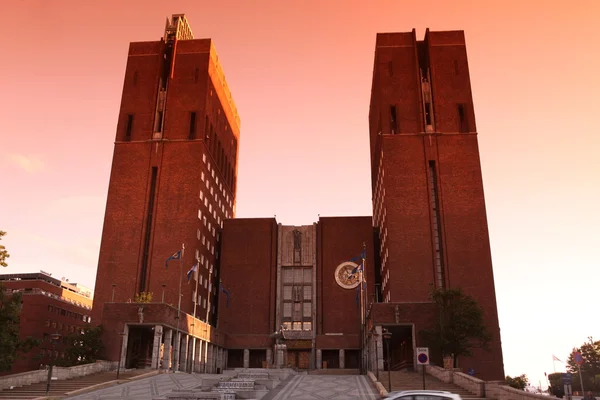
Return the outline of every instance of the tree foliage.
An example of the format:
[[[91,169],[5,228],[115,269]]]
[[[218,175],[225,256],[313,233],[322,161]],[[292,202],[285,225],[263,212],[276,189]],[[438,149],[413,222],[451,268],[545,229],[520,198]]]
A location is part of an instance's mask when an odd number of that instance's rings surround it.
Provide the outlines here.
[[[152,292],[141,292],[138,294],[136,294],[134,301],[136,303],[148,303],[152,302],[153,294]]]
[[[466,294],[460,289],[432,289],[431,298],[435,304],[437,316],[433,329],[422,332],[425,339],[435,352],[445,356],[452,356],[456,368],[459,356],[470,356],[472,348],[481,347],[487,349],[487,345],[492,338],[483,319],[483,310],[474,298]]]
[[[547,375],[550,387],[549,388],[549,394],[559,398],[563,398],[564,394],[564,387],[562,377],[564,373],[552,373]]]
[[[0,285],[0,372],[9,371],[17,357],[21,354],[29,352],[34,347],[39,346],[40,341],[31,337],[21,339],[19,333],[22,294],[18,293],[6,294],[2,285]]]
[[[5,267],[7,267],[6,259],[10,257],[10,255],[6,249],[5,246],[0,244],[0,266]],[[0,239],[1,241],[2,237],[6,235],[6,232],[2,231],[0,231]]]
[[[573,349],[567,360],[567,370],[573,374],[572,383],[573,390],[580,390],[581,388],[579,373],[579,368],[581,368],[581,372],[585,390],[600,391],[600,341],[592,342],[591,337],[589,342],[584,343],[580,346]],[[580,367],[575,363],[574,354],[575,352],[579,352],[582,354],[583,362]]]
[[[101,339],[103,327],[100,324],[99,326],[90,328],[85,328],[74,334],[67,336],[67,346],[64,359],[57,362],[58,365],[65,366],[72,366],[91,363],[95,362],[104,349]]]
[[[517,389],[524,390],[527,386],[529,382],[529,380],[525,373],[521,375],[513,377],[511,377],[507,375],[505,379],[506,379],[507,384],[512,387]]]

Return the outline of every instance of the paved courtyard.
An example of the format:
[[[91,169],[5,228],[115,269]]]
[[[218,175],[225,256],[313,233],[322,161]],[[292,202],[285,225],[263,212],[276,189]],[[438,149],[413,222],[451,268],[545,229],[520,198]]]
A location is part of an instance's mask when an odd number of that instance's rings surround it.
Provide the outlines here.
[[[68,397],[69,400],[150,400],[154,397],[163,396],[175,389],[184,389],[193,387],[201,384],[203,378],[212,377],[222,377],[222,375],[207,375],[180,373],[169,373],[167,374],[161,374],[146,378],[80,395]]]
[[[380,398],[379,394],[373,389],[367,377],[356,375],[296,375],[285,381],[277,388],[262,399],[267,400],[313,400],[317,399],[322,400],[357,400],[361,399],[375,400]],[[154,397],[161,397],[175,389],[183,389],[195,387],[201,384],[203,378],[216,378],[223,377],[223,375],[210,375],[179,373],[174,374],[161,374],[150,377],[80,395],[69,397],[68,400],[150,400]]]
[[[380,396],[372,387],[366,376],[354,375],[297,375],[278,393],[272,398],[269,393],[264,399],[281,400],[287,399],[294,400],[310,400],[323,399],[340,400],[344,399],[349,400],[367,399],[372,400],[379,399]]]

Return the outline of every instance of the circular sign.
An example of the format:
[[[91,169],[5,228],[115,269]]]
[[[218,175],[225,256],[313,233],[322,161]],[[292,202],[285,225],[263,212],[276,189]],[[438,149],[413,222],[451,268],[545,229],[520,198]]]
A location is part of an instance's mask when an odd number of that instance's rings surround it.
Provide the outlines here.
[[[428,360],[428,355],[424,353],[420,353],[417,358],[418,358],[419,363],[424,364],[426,364]]]
[[[357,264],[352,262],[344,262],[339,265],[336,269],[334,275],[335,279],[339,286],[345,289],[353,289],[359,285],[359,272],[355,272],[359,269]]]
[[[583,358],[581,353],[579,352],[575,352],[573,355],[575,363],[579,365],[581,365],[583,362]]]

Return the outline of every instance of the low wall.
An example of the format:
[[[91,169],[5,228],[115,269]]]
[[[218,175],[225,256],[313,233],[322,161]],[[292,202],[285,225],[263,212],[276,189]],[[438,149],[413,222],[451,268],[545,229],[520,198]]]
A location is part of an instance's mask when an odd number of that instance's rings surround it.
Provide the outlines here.
[[[543,400],[554,399],[557,397],[532,393],[510,387],[505,383],[501,381],[497,381],[493,382],[486,382],[486,397],[493,398],[499,400]]]
[[[53,367],[52,379],[62,380],[89,375],[94,373],[113,370],[116,369],[116,362],[98,361],[94,363],[70,367]],[[45,381],[47,380],[48,372],[45,368],[41,370],[38,370],[4,376],[0,378],[0,390],[8,389],[12,387],[19,387]]]
[[[442,381],[456,385],[481,398],[492,398],[498,400],[548,400],[554,398],[547,396],[528,392],[510,387],[503,381],[489,381],[487,382],[463,373],[459,369],[449,370],[439,367],[429,365],[426,369],[427,373]]]
[[[454,384],[462,388],[479,397],[489,397],[486,392],[486,382],[482,380],[460,372],[452,372],[453,385]]]

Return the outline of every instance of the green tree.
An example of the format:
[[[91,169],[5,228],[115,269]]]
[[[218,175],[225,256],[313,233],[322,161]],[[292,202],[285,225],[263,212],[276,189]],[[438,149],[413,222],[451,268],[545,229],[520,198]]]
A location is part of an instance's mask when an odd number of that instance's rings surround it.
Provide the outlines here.
[[[5,267],[7,267],[6,259],[10,257],[10,255],[6,249],[5,246],[0,244],[0,266]],[[2,231],[0,231],[0,239],[1,241],[2,237],[6,235],[6,232]]]
[[[600,381],[597,377],[600,373],[600,341],[592,342],[590,337],[590,341],[583,344],[579,347],[574,348],[567,360],[567,370],[573,374],[573,382],[572,384],[573,390],[581,390],[581,387],[579,375],[579,368],[581,368],[581,372],[585,390],[600,391]],[[575,352],[579,352],[582,354],[583,362],[580,367],[575,363],[574,354]]]
[[[434,302],[437,314],[433,329],[422,331],[424,338],[435,353],[452,357],[454,367],[458,366],[458,357],[463,356],[470,356],[472,348],[481,347],[486,349],[491,337],[483,318],[483,310],[474,298],[466,294],[460,289],[432,289],[431,298]]]
[[[61,366],[70,366],[93,363],[97,360],[104,349],[104,346],[101,339],[103,329],[101,325],[95,327],[82,329],[80,332],[67,336],[67,346],[64,359],[58,361],[57,364]]]
[[[512,377],[511,377],[507,375],[505,379],[506,379],[507,384],[512,387],[517,389],[524,390],[526,386],[527,386],[529,382],[528,378],[525,374],[521,374],[523,375]]]
[[[152,302],[153,294],[152,292],[141,292],[138,294],[136,294],[134,301],[136,303],[148,303]]]
[[[560,372],[548,374],[548,378],[550,385],[549,390],[549,394],[559,398],[564,398],[564,386],[562,376],[563,378],[563,373]]]
[[[31,337],[21,339],[19,333],[20,316],[22,304],[22,297],[21,293],[13,293],[9,294],[5,292],[4,287],[0,284],[0,371],[4,372],[10,370],[16,358],[21,354],[28,353],[34,347],[39,346],[40,341]]]

